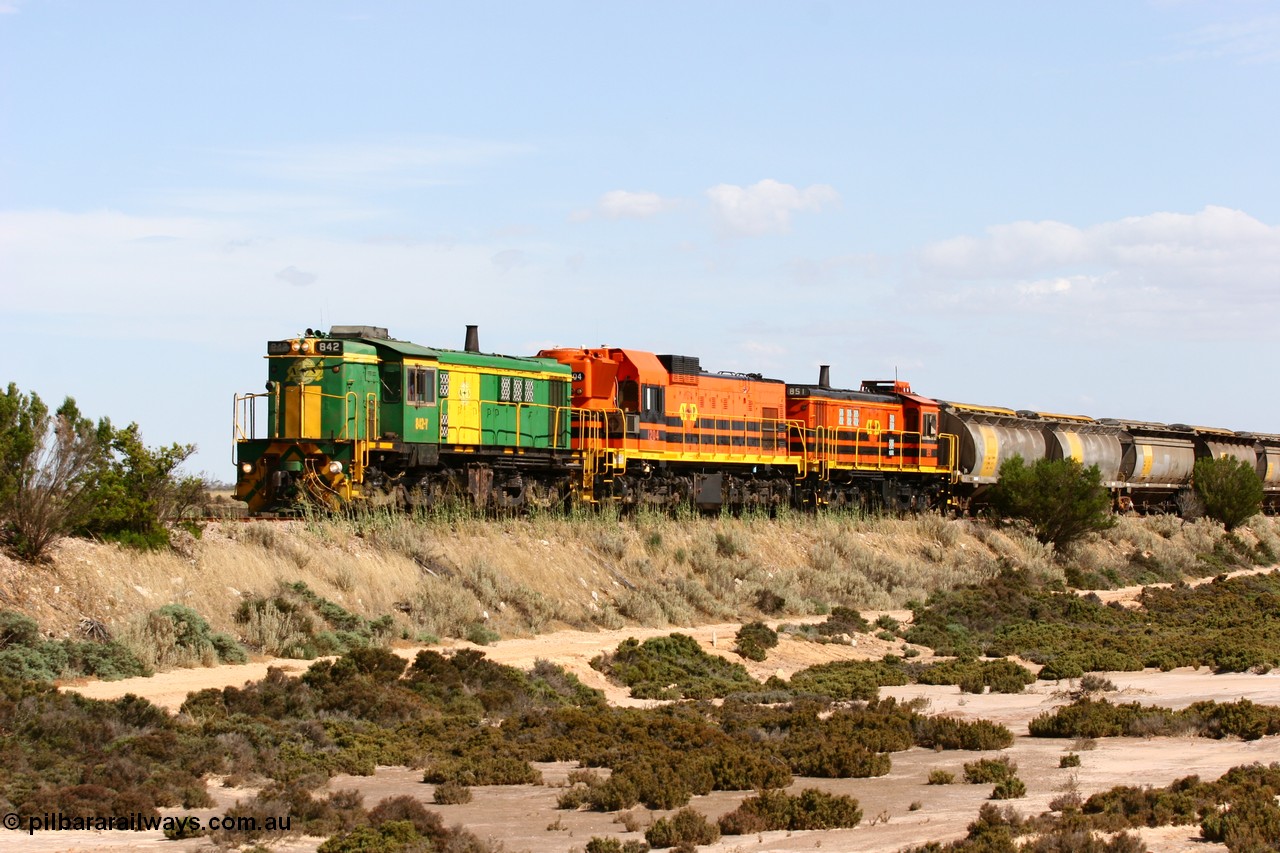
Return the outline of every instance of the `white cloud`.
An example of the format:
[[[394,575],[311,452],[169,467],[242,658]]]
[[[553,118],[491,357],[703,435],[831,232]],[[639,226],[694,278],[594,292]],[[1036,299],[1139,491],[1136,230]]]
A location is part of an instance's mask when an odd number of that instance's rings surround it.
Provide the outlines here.
[[[527,255],[524,251],[516,249],[508,249],[495,253],[490,261],[504,273],[510,272],[513,269],[526,263],[528,259]]]
[[[784,233],[789,230],[793,214],[797,212],[814,212],[839,203],[840,196],[831,186],[815,184],[803,189],[771,179],[765,179],[747,188],[730,184],[719,184],[707,190],[718,230],[727,235],[756,236],[773,233]]]
[[[1069,224],[1050,222],[1020,222],[989,227],[985,238],[957,237],[931,245],[924,250],[923,261],[928,268],[941,274],[968,278],[975,269],[982,275],[1016,276],[1031,273],[1048,265],[1074,263],[1082,260],[1087,251],[1083,232]]]
[[[674,203],[653,192],[630,192],[623,190],[614,190],[604,194],[597,205],[602,216],[609,219],[630,218],[647,218],[658,214],[672,207]]]
[[[298,287],[305,287],[315,282],[317,278],[316,274],[301,270],[294,266],[290,265],[276,273],[275,277],[292,285]]]
[[[1231,59],[1243,64],[1259,64],[1280,61],[1280,15],[1272,14],[1246,20],[1211,24],[1193,31],[1183,38],[1189,47],[1175,59]]]
[[[990,227],[982,237],[958,237],[927,246],[919,254],[920,285],[950,307],[977,312],[1045,310],[1091,320],[1098,329],[1117,322],[1155,327],[1166,323],[1169,330],[1194,328],[1211,335],[1226,334],[1243,323],[1252,328],[1280,307],[1280,227],[1268,225],[1239,210],[1211,205],[1194,214],[1161,212],[1106,222],[1083,228],[1059,222],[1021,222]]]
[[[581,222],[597,218],[612,220],[625,219],[643,219],[652,217],[677,207],[679,203],[678,199],[665,198],[657,193],[644,191],[613,190],[602,194],[593,208],[574,212],[570,217],[570,221]]]

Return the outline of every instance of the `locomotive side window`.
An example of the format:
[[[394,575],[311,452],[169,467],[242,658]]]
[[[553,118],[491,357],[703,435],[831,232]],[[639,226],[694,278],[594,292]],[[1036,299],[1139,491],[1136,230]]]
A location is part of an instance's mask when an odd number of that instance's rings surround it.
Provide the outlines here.
[[[400,364],[389,364],[384,366],[382,373],[382,403],[400,403],[402,390]]]
[[[664,389],[660,386],[645,385],[643,388],[643,402],[642,411],[649,412],[664,412]]]
[[[408,367],[406,371],[406,401],[411,404],[420,406],[431,405],[435,404],[435,371],[431,369],[422,367]]]
[[[927,438],[937,438],[937,421],[938,415],[927,413],[924,416],[924,436]]]

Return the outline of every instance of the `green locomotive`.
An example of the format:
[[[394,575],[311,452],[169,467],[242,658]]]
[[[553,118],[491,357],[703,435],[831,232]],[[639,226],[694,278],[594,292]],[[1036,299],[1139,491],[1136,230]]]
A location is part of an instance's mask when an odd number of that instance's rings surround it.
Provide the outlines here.
[[[267,342],[268,378],[265,393],[238,395],[235,400],[236,498],[246,502],[252,514],[289,512],[308,501],[336,510],[353,502],[415,504],[469,497],[481,506],[553,505],[568,498],[581,467],[571,447],[570,368],[552,359],[480,354],[476,327],[468,326],[464,351],[432,349],[391,338],[383,327],[334,326],[327,334],[311,330],[296,338]]]

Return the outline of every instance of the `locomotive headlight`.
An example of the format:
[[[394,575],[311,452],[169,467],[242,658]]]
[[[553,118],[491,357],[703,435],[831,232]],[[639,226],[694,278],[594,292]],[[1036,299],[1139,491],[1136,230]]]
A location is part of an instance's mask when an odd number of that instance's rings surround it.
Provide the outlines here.
[[[290,348],[292,352],[296,353],[300,351],[300,343],[295,340],[290,342]]]
[[[333,461],[329,463],[328,468],[329,473],[336,475],[343,471],[343,464],[339,461]]]
[[[242,472],[247,475],[252,473],[254,466],[250,463],[246,462],[242,463],[240,467]]]
[[[300,351],[305,354],[311,352],[312,346],[310,341],[303,341],[300,345]]]

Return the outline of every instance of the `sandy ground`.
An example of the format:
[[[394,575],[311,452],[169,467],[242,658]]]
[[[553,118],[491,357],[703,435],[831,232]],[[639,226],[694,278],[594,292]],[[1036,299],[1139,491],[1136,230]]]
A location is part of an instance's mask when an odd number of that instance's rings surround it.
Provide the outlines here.
[[[1121,784],[1163,785],[1193,772],[1208,780],[1241,763],[1280,761],[1280,737],[1245,743],[1197,738],[1099,739],[1078,768],[1060,769],[1057,761],[1073,742],[1027,737],[1027,724],[1034,716],[1070,701],[1066,684],[1039,682],[1020,695],[966,695],[954,687],[918,685],[882,689],[882,695],[929,700],[929,712],[999,721],[1016,733],[1015,745],[1004,752],[1016,761],[1029,793],[1010,804],[1025,814],[1037,814],[1064,791],[1077,790],[1083,795]],[[942,767],[962,779],[961,766],[978,753],[915,749],[895,755],[889,776],[856,780],[797,779],[792,791],[811,786],[858,797],[864,813],[863,825],[850,830],[764,834],[729,838],[704,849],[714,851],[896,851],[908,845],[960,838],[991,791],[988,785],[925,785],[929,771]],[[640,832],[630,833],[609,814],[559,811],[554,805],[571,764],[543,764],[543,786],[475,787],[471,804],[439,807],[431,803],[433,786],[421,782],[421,770],[381,767],[373,777],[335,777],[330,790],[353,788],[363,793],[367,807],[387,796],[410,793],[441,813],[449,824],[460,823],[481,836],[502,840],[508,853],[582,850],[593,835],[637,838],[657,814],[638,808]],[[1260,703],[1280,704],[1280,673],[1213,675],[1207,671],[1181,670],[1109,674],[1118,689],[1109,699],[1179,707],[1204,699],[1228,701],[1244,697]],[[627,629],[618,631],[568,632],[499,642],[484,649],[494,660],[524,668],[543,658],[564,666],[617,704],[641,705],[589,667],[589,660],[628,637],[664,635],[668,630]],[[167,672],[150,678],[70,685],[66,688],[103,700],[133,693],[176,711],[190,690],[237,685],[263,677],[269,665],[294,673],[303,671],[307,662],[268,660],[245,665]],[[746,663],[755,677],[789,674],[821,661],[880,657],[904,646],[860,634],[851,644],[820,644],[784,637],[763,664]],[[191,850],[209,846],[203,841],[168,842],[158,833],[46,833],[32,837],[8,832],[0,835],[0,848],[41,851],[146,849]],[[1142,831],[1152,853],[1193,850],[1208,853],[1226,849],[1199,841],[1197,826]],[[709,651],[740,661],[731,651],[736,623],[684,629]],[[713,819],[737,806],[745,793],[718,792],[694,799],[691,805]],[[211,787],[220,807],[191,814],[211,816],[246,792]],[[313,850],[319,839],[292,839],[278,850]],[[1137,589],[1108,592],[1113,600],[1130,601]],[[417,647],[396,650],[409,659]]]

